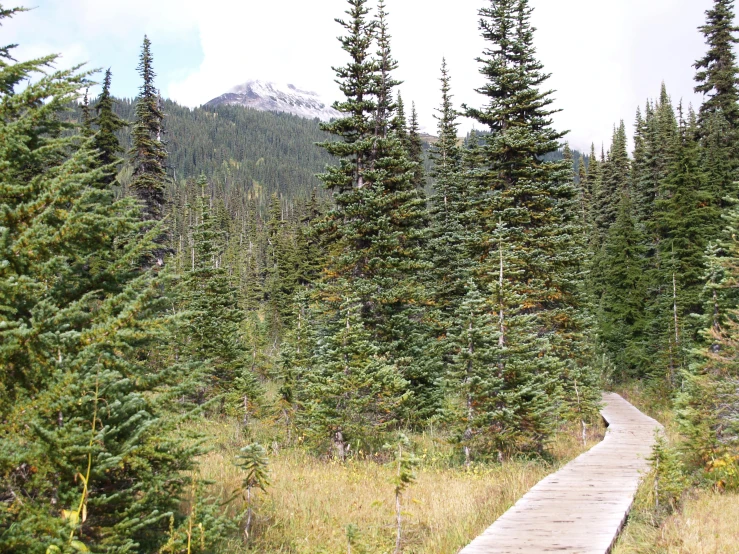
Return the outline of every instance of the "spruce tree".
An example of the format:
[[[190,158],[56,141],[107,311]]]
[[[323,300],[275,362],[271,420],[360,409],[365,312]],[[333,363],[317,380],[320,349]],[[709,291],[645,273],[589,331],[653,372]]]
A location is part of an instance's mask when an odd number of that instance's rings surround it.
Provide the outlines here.
[[[323,330],[324,336],[316,348],[311,370],[304,375],[302,411],[300,415],[305,430],[314,446],[324,452],[331,451],[342,462],[353,452],[370,452],[382,445],[385,433],[396,426],[403,402],[408,399],[407,384],[394,364],[379,351],[371,334],[363,324],[361,314],[364,303],[356,297],[342,298],[337,317],[332,317],[330,327]],[[342,290],[350,290],[348,282]]]
[[[392,74],[398,67],[398,62],[392,57],[389,28],[387,21],[388,15],[384,1],[380,0],[377,7],[378,15],[375,32],[378,49],[376,53],[377,72],[374,78],[374,85],[377,98],[377,104],[375,114],[375,126],[374,135],[380,137],[386,137],[390,130],[389,125],[392,114],[398,109],[402,109],[402,101],[399,94],[397,104],[393,96],[395,88],[403,83],[393,78]]]
[[[400,373],[413,395],[413,401],[403,405],[406,420],[434,410],[438,401],[438,377],[428,370],[424,356],[427,334],[422,323],[422,283],[418,277],[423,266],[421,256],[421,240],[423,232],[423,202],[412,182],[413,166],[394,126],[395,106],[389,101],[393,90],[385,90],[394,82],[388,69],[393,66],[385,24],[385,13],[379,25],[381,39],[379,61],[369,54],[379,24],[367,20],[366,0],[349,0],[350,21],[338,20],[348,34],[339,39],[352,61],[346,66],[335,69],[346,100],[334,105],[345,116],[322,127],[342,140],[323,143],[323,147],[340,160],[338,165],[330,166],[322,177],[326,187],[334,193],[335,206],[318,225],[328,256],[323,280],[316,292],[326,308],[317,325],[334,333],[344,333],[334,325],[336,318],[343,318],[341,305],[350,297],[355,298],[362,308],[359,315],[363,329],[372,336],[379,355]],[[382,100],[384,118],[379,120],[378,104]],[[321,356],[334,356],[330,351],[320,350]],[[358,389],[355,394],[364,394],[372,389]],[[403,391],[400,396],[408,398],[407,391]]]
[[[596,198],[597,198],[603,185],[602,178],[602,169],[603,163],[597,157],[594,144],[591,144],[591,150],[588,162],[586,183],[590,200],[588,204],[586,214],[588,239],[588,255],[591,260],[597,251],[600,245],[600,239],[597,226]],[[589,268],[587,279],[591,281],[592,273],[592,264]]]
[[[687,121],[680,119],[680,137],[673,154],[674,159],[667,177],[661,185],[658,199],[655,205],[653,226],[658,237],[657,251],[659,259],[657,270],[663,296],[667,296],[667,311],[663,308],[662,319],[666,322],[670,371],[672,384],[676,386],[677,368],[687,363],[686,357],[698,340],[698,316],[702,311],[701,291],[704,285],[704,253],[711,238],[715,222],[720,216],[718,208],[711,202],[712,197],[700,164],[697,121],[692,109]]]
[[[408,157],[415,165],[412,182],[419,191],[421,195],[424,195],[425,181],[423,166],[424,159],[423,142],[421,138],[417,110],[416,112],[415,102],[412,102],[411,117],[408,126]]]
[[[429,286],[434,292],[434,298],[441,315],[441,329],[446,328],[449,318],[455,314],[465,293],[465,286],[469,277],[470,261],[466,254],[466,244],[467,236],[464,225],[464,218],[466,213],[464,182],[462,174],[462,152],[458,144],[457,130],[459,125],[457,120],[458,115],[452,104],[451,81],[445,60],[443,60],[441,70],[441,105],[437,110],[437,115],[439,139],[431,149],[430,155],[433,161],[432,176],[434,180],[433,190],[430,201],[431,231],[428,246],[429,258],[433,269],[429,275],[431,279]]]
[[[297,231],[297,260],[299,264],[298,282],[302,286],[309,286],[317,281],[325,256],[315,232],[313,230],[314,223],[318,221],[322,214],[322,208],[318,202],[316,190],[312,189],[310,198],[304,206],[304,212],[300,219]]]
[[[482,167],[470,173],[476,199],[470,227],[479,229],[479,235],[470,243],[472,256],[480,262],[476,277],[479,290],[496,290],[501,298],[501,327],[510,326],[517,331],[506,336],[501,345],[505,359],[500,363],[518,372],[518,383],[526,382],[541,389],[527,389],[532,398],[548,399],[549,406],[545,409],[533,401],[528,405],[516,391],[510,398],[523,403],[506,407],[519,414],[520,421],[541,421],[528,429],[524,424],[517,431],[521,440],[515,442],[523,448],[540,448],[546,437],[547,415],[553,417],[556,405],[562,397],[555,383],[570,360],[578,357],[584,324],[579,312],[579,263],[584,256],[579,246],[577,192],[573,183],[571,162],[546,162],[542,156],[558,149],[563,134],[551,128],[551,92],[541,88],[548,78],[536,57],[530,20],[532,11],[527,0],[499,0],[480,10],[480,30],[489,45],[479,60],[488,83],[477,91],[487,97],[488,105],[481,109],[468,109],[467,114],[491,129],[482,148]],[[540,357],[531,357],[531,348],[539,349]]]
[[[637,227],[630,198],[628,192],[622,192],[616,221],[609,230],[595,263],[601,267],[596,280],[599,292],[597,314],[601,339],[619,373],[618,377],[642,377],[646,365],[645,306],[646,296],[645,283],[646,256],[644,236]]]
[[[177,532],[183,519],[179,511],[200,449],[182,433],[166,406],[175,402],[175,391],[171,385],[182,366],[157,363],[156,347],[171,340],[176,320],[162,314],[162,275],[137,269],[137,261],[153,247],[150,234],[142,234],[139,209],[131,199],[116,200],[112,191],[102,184],[108,173],[94,163],[96,154],[62,117],[70,104],[78,101],[89,80],[74,70],[49,70],[58,59],[53,56],[12,64],[9,46],[0,50],[0,163],[4,169],[0,187],[0,378],[0,497],[0,552],[91,551],[105,553],[157,551],[167,542],[170,528]],[[215,549],[208,533],[201,551]],[[1,19],[18,10],[1,10]],[[205,521],[198,515],[195,525]]]
[[[130,156],[133,166],[133,177],[130,187],[142,202],[145,220],[161,220],[164,214],[164,195],[167,179],[166,164],[167,154],[162,138],[164,116],[158,91],[153,83],[156,75],[153,69],[153,60],[150,40],[145,35],[138,70],[142,83],[136,103],[136,120],[133,126]]]
[[[714,204],[726,212],[732,204],[727,198],[734,196],[739,164],[739,81],[739,73],[734,46],[738,41],[736,34],[739,29],[734,24],[734,0],[714,0],[713,8],[706,12],[706,22],[699,29],[704,36],[708,49],[705,55],[694,64],[695,70],[696,92],[703,94],[704,100],[699,112],[699,131],[702,139],[703,153],[703,165],[706,169]],[[714,232],[721,230],[718,224]]]
[[[114,112],[115,102],[110,92],[112,73],[109,68],[105,74],[102,91],[95,106],[96,116],[92,122],[98,127],[93,143],[95,148],[98,152],[98,163],[109,168],[110,174],[105,181],[109,185],[115,181],[115,170],[121,162],[120,155],[122,151],[117,134],[122,129],[129,125]]]
[[[265,289],[268,297],[269,317],[270,324],[274,333],[278,334],[283,327],[289,325],[292,317],[292,300],[298,285],[300,266],[294,241],[294,235],[289,226],[289,222],[284,220],[282,200],[277,194],[273,193],[267,222],[268,242],[267,273],[265,283]]]
[[[408,122],[405,110],[405,104],[399,91],[397,97],[397,105],[395,114],[391,121],[392,128],[403,146],[406,152],[410,152],[410,140],[408,134]]]
[[[592,176],[588,168],[585,155],[580,155],[577,171],[579,189],[580,211],[580,217],[583,228],[589,237],[591,232],[590,221],[590,213],[592,201]],[[594,159],[590,156],[589,160]]]
[[[454,379],[450,389],[461,393],[461,403],[456,426],[459,440],[463,448],[466,462],[491,456],[500,461],[520,451],[540,451],[553,428],[555,406],[549,392],[556,388],[556,377],[554,373],[541,370],[540,362],[555,367],[562,365],[551,354],[546,340],[534,332],[534,317],[520,308],[523,299],[507,288],[505,282],[492,287],[493,294],[482,295],[471,280],[467,292],[450,331],[450,341],[456,353],[448,376]],[[501,242],[499,255],[505,260],[510,254]]]
[[[739,42],[735,35],[739,30],[734,23],[734,0],[714,0],[713,7],[706,11],[706,22],[699,29],[705,38],[708,49],[705,55],[694,63],[696,71],[695,78],[696,84],[695,91],[704,95],[705,99],[700,109],[699,120],[703,126],[711,116],[719,114],[726,120],[730,128],[735,131],[739,128],[739,85],[737,78],[739,71],[733,46]]]
[[[719,239],[709,245],[706,251],[706,287],[704,293],[704,344],[700,359],[681,374],[682,387],[676,402],[678,420],[686,440],[687,458],[694,468],[713,470],[724,465],[730,472],[739,451],[739,426],[736,415],[739,410],[739,362],[737,355],[739,348],[739,298],[737,286],[739,282],[739,210],[735,206],[726,216],[727,225]],[[720,472],[708,471],[701,474],[723,487],[727,485]]]
[[[627,141],[624,123],[622,121],[618,128],[614,128],[612,144],[604,165],[600,168],[602,172],[602,182],[598,189],[594,200],[596,213],[595,223],[600,237],[604,237],[617,218],[619,202],[623,194],[629,193],[630,165],[627,149]]]
[[[94,132],[92,128],[92,119],[90,106],[89,101],[89,89],[86,89],[84,95],[82,99],[81,108],[81,131],[82,135],[88,137],[92,136]]]

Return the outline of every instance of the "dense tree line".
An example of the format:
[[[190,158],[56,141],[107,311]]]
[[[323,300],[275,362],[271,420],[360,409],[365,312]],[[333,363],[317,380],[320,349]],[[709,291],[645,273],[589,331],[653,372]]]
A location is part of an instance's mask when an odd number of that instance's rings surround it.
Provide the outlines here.
[[[736,387],[737,369],[735,363],[736,317],[735,244],[737,161],[736,143],[739,103],[739,72],[733,47],[737,42],[733,1],[716,0],[701,29],[709,51],[695,63],[696,91],[705,95],[699,111],[673,102],[664,83],[658,96],[635,114],[633,155],[629,156],[624,122],[615,128],[610,149],[597,159],[594,147],[588,167],[580,169],[585,197],[585,221],[590,230],[590,272],[588,281],[601,348],[610,365],[611,377],[614,381],[642,380],[657,396],[674,399],[687,441],[682,449],[690,468],[711,472],[715,460],[735,468],[738,462],[736,416],[739,400]],[[728,470],[715,473],[714,479],[725,487]]]

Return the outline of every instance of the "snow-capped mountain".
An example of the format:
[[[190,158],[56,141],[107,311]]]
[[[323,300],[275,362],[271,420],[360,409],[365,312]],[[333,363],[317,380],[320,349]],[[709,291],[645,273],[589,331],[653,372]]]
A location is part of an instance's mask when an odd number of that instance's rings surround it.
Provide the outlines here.
[[[256,80],[251,80],[237,86],[230,91],[208,102],[206,107],[214,107],[220,105],[238,105],[262,111],[284,112],[310,119],[317,118],[325,122],[340,117],[340,113],[332,108],[329,103],[323,101],[317,93],[303,90],[292,84],[285,84]]]

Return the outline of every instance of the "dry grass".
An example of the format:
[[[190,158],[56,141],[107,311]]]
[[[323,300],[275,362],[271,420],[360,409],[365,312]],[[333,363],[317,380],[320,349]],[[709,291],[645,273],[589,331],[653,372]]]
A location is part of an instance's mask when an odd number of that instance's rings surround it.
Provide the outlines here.
[[[659,541],[669,553],[690,554],[736,553],[739,549],[739,494],[721,494],[713,492],[704,492],[695,498],[688,500],[683,507],[682,513],[671,516],[662,527],[660,534]]]
[[[637,519],[634,523],[629,522],[613,554],[655,554],[659,553],[674,554],[734,554],[739,551],[739,493],[720,494],[713,492],[702,491],[687,499],[680,512],[669,517],[658,527],[652,525],[647,521]]]
[[[247,552],[309,554],[348,552],[347,526],[355,525],[359,533],[350,551],[355,554],[392,552],[394,548],[394,498],[391,480],[395,468],[372,461],[350,461],[344,464],[316,459],[298,448],[279,448],[274,429],[256,422],[249,433],[263,444],[272,444],[270,455],[271,484],[267,494],[260,493],[255,507],[257,518],[248,547],[237,539],[228,547],[227,552]],[[445,441],[428,433],[412,437],[417,455],[421,458],[417,481],[410,486],[404,498],[404,553],[455,553],[489,525],[540,479],[585,449],[576,438],[577,430],[573,428],[560,433],[550,448],[551,461],[514,460],[501,465],[475,466],[468,470],[452,463],[453,452]],[[237,488],[243,477],[232,462],[239,448],[248,442],[235,422],[207,422],[205,432],[215,440],[215,448],[201,460],[201,477],[214,481],[217,492],[225,497]],[[601,439],[600,430],[595,430],[591,445]]]

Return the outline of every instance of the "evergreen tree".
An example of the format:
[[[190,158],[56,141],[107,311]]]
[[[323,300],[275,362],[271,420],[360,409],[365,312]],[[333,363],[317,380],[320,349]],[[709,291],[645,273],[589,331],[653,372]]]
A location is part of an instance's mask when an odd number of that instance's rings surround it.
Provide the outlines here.
[[[624,125],[622,121],[618,128],[614,129],[612,145],[605,162],[601,168],[602,174],[602,183],[598,188],[595,203],[596,217],[595,221],[600,237],[604,237],[611,225],[615,223],[617,217],[620,198],[629,192],[630,164],[627,149],[627,140]]]
[[[88,95],[89,89],[86,89],[82,101],[81,106],[82,118],[81,125],[81,129],[82,135],[87,137],[92,136],[94,132],[92,128],[92,119]]]
[[[408,156],[411,162],[416,163],[412,180],[414,185],[422,195],[424,194],[425,182],[423,167],[424,156],[422,139],[421,139],[417,112],[415,105],[415,101],[412,104],[411,116],[408,127]]]
[[[114,112],[115,102],[110,92],[112,73],[109,68],[105,74],[102,91],[95,106],[96,116],[92,122],[98,127],[93,144],[98,153],[98,163],[109,168],[110,174],[105,181],[109,185],[115,181],[114,169],[121,163],[120,155],[122,151],[117,133],[128,124]]]
[[[587,213],[586,217],[588,222],[587,231],[589,236],[588,245],[588,255],[592,258],[599,248],[600,240],[596,222],[597,218],[596,207],[596,198],[600,195],[600,191],[603,185],[602,180],[602,167],[603,163],[598,158],[596,154],[594,144],[591,144],[591,150],[588,163],[586,184],[590,199],[587,209]],[[592,278],[592,270],[588,274],[588,279]]]
[[[0,187],[0,383],[0,498],[0,552],[92,551],[106,553],[157,551],[167,542],[170,525],[177,531],[182,521],[179,510],[199,448],[177,428],[177,421],[165,410],[177,392],[170,385],[182,367],[174,363],[158,365],[157,345],[171,341],[175,319],[161,314],[162,275],[137,269],[137,260],[152,248],[151,234],[142,235],[139,211],[130,199],[115,200],[112,190],[102,185],[108,173],[95,165],[95,153],[62,117],[69,105],[79,99],[89,80],[74,70],[49,70],[58,58],[51,56],[13,64],[7,47],[0,50],[0,162],[4,172]],[[215,548],[208,534],[203,551]],[[1,19],[18,10],[1,10]]]
[[[430,260],[433,268],[430,273],[431,281],[428,286],[433,289],[436,305],[441,312],[442,328],[447,327],[447,321],[456,311],[465,293],[465,285],[469,277],[469,259],[466,255],[466,234],[464,226],[465,204],[462,170],[462,153],[458,143],[457,131],[458,127],[457,113],[452,104],[451,81],[445,60],[443,60],[441,71],[441,85],[442,101],[437,115],[439,139],[433,146],[430,154],[433,161],[433,192],[430,200],[431,230],[428,247]]]
[[[709,190],[700,163],[697,122],[692,110],[688,121],[680,120],[680,136],[672,155],[673,161],[668,175],[661,185],[654,211],[653,227],[658,238],[657,251],[659,261],[655,277],[659,284],[656,302],[662,301],[661,319],[663,323],[662,336],[666,338],[667,361],[672,385],[676,384],[677,368],[685,364],[687,355],[693,348],[698,337],[697,323],[701,320],[695,317],[702,311],[701,294],[704,284],[704,253],[712,236],[713,225],[719,217],[718,208],[711,202],[712,196]]]
[[[739,348],[739,297],[737,293],[739,280],[739,210],[735,207],[727,214],[727,225],[721,238],[707,248],[704,331],[706,345],[699,361],[681,374],[683,385],[676,403],[677,412],[682,431],[686,437],[688,460],[695,468],[712,470],[702,474],[713,480],[720,486],[726,486],[727,474],[714,471],[723,465],[730,471],[739,453],[739,428],[736,415],[739,410],[739,362],[737,355]]]
[[[377,105],[375,117],[375,136],[386,137],[390,131],[389,120],[392,114],[398,109],[402,109],[402,101],[398,95],[398,103],[394,103],[393,90],[402,83],[392,77],[392,72],[398,68],[398,63],[392,56],[389,30],[387,20],[388,15],[384,1],[380,0],[377,7],[378,17],[376,24],[376,35],[378,50],[376,54],[377,58],[377,73],[374,77],[377,100]]]
[[[501,326],[508,326],[508,317],[519,332],[504,341],[507,359],[504,364],[520,372],[518,382],[536,383],[540,390],[528,389],[528,394],[551,402],[547,410],[534,403],[508,407],[518,412],[520,420],[526,420],[526,409],[532,419],[543,418],[541,424],[533,427],[542,430],[533,441],[522,441],[526,448],[539,447],[546,436],[546,414],[553,415],[560,393],[553,384],[571,359],[576,358],[583,340],[584,322],[579,314],[580,262],[584,256],[578,244],[580,232],[577,221],[577,193],[573,183],[571,162],[547,162],[542,159],[545,154],[557,150],[562,135],[551,127],[551,92],[539,89],[549,78],[536,58],[530,21],[532,11],[527,0],[493,0],[488,8],[480,9],[480,28],[489,45],[480,59],[482,73],[489,82],[477,92],[486,96],[489,103],[484,109],[468,109],[467,114],[491,129],[483,148],[483,167],[471,175],[477,182],[475,215],[473,225],[482,231],[471,247],[471,253],[480,264],[477,274],[481,291],[497,282],[498,290],[505,290],[505,298],[517,300],[510,309],[505,302],[501,311]],[[532,358],[530,348],[540,349],[541,356]],[[524,437],[527,432],[524,426],[517,431]],[[506,254],[499,256],[495,249]]]
[[[392,128],[403,146],[406,152],[410,152],[410,138],[408,134],[408,123],[405,111],[405,105],[400,92],[398,92],[397,99],[397,105],[395,114],[391,121]]]
[[[143,203],[144,219],[149,220],[161,220],[164,214],[164,193],[167,180],[166,165],[167,154],[162,138],[164,114],[162,110],[159,94],[154,84],[155,74],[153,67],[153,58],[151,52],[151,43],[146,35],[144,38],[138,71],[143,81],[136,104],[136,120],[133,127],[132,136],[133,145],[130,154],[134,168],[132,181],[130,187]]]
[[[739,128],[739,88],[737,78],[739,73],[734,46],[739,40],[735,37],[739,29],[734,24],[734,0],[714,0],[713,7],[706,11],[706,22],[699,29],[705,38],[708,49],[705,55],[694,64],[696,71],[695,79],[696,83],[695,91],[702,94],[706,97],[700,109],[700,122],[703,126],[712,115],[720,114],[734,132]]]
[[[738,29],[734,24],[734,0],[714,0],[713,8],[706,12],[706,23],[699,28],[705,38],[708,49],[705,55],[694,64],[696,71],[695,78],[696,84],[695,91],[703,94],[704,100],[699,113],[699,131],[702,139],[703,151],[703,165],[706,169],[710,189],[714,197],[712,201],[726,213],[732,204],[726,199],[734,194],[739,164],[739,74],[734,46],[739,40],[735,37]],[[714,231],[719,231],[719,225]]]
[[[267,224],[269,251],[268,249],[267,272],[265,287],[268,296],[270,319],[274,333],[291,323],[293,310],[292,301],[299,284],[301,265],[296,243],[297,233],[284,218],[282,200],[274,193],[270,209],[270,216]]]
[[[646,365],[645,339],[645,302],[646,296],[644,275],[645,271],[645,243],[643,235],[636,226],[628,193],[623,192],[618,209],[618,216],[614,224],[609,230],[604,243],[595,263],[601,268],[597,278],[599,293],[598,315],[600,336],[621,377],[640,377]]]
[[[540,450],[552,429],[554,405],[547,392],[555,387],[555,376],[537,366],[540,360],[555,366],[560,365],[550,355],[547,343],[533,332],[534,317],[519,308],[521,299],[499,283],[494,288],[494,294],[482,296],[471,280],[469,288],[451,329],[450,337],[456,353],[449,376],[456,380],[450,389],[460,391],[462,404],[458,422],[459,439],[464,449],[466,463],[494,454],[499,461],[519,451]],[[501,251],[500,255],[505,259],[508,255]]]
[[[301,414],[304,428],[315,446],[324,451],[332,449],[335,456],[342,461],[349,455],[352,446],[358,451],[370,452],[382,445],[384,433],[397,425],[402,403],[408,397],[407,386],[396,366],[380,353],[371,334],[362,323],[362,303],[356,296],[343,299],[336,319],[332,318],[331,327],[324,330],[325,336],[318,343],[310,372],[306,372],[305,377],[303,410]],[[347,282],[343,290],[350,290]]]
[[[348,66],[336,70],[346,99],[334,106],[346,116],[323,127],[343,140],[322,144],[327,151],[339,158],[338,166],[330,166],[322,177],[328,189],[333,191],[336,204],[319,225],[328,256],[323,281],[317,292],[327,308],[321,327],[336,329],[334,320],[341,312],[340,302],[355,296],[362,307],[360,314],[362,326],[372,337],[379,354],[401,373],[414,395],[413,403],[406,404],[406,419],[433,410],[438,402],[438,377],[426,368],[424,340],[427,336],[422,321],[422,283],[417,276],[422,268],[420,243],[423,232],[423,202],[412,182],[413,166],[394,126],[395,115],[391,103],[384,103],[385,120],[378,122],[378,99],[390,98],[390,92],[376,85],[394,82],[389,74],[380,80],[377,62],[369,54],[377,25],[367,19],[366,0],[349,0],[350,22],[339,21],[348,32],[340,41],[353,60]],[[379,60],[392,60],[388,41],[381,46]],[[388,129],[386,136],[375,135],[375,129]]]
[[[647,119],[642,116],[641,108],[637,106],[637,112],[634,127],[634,145],[630,187],[635,206],[635,212],[639,223],[643,225],[648,218],[654,197],[648,172],[647,162],[648,152],[647,122],[651,117],[651,105],[648,100],[646,109]]]
[[[316,190],[314,189],[304,208],[304,212],[300,219],[297,231],[297,260],[299,264],[298,280],[300,285],[305,286],[311,285],[317,281],[325,257],[316,235],[312,230],[314,225],[321,217],[322,211],[317,198]]]
[[[590,213],[592,201],[592,181],[585,155],[580,155],[577,171],[579,189],[580,211],[580,217],[583,228],[587,235],[589,240],[591,230],[590,223]],[[589,160],[593,160],[592,156]]]

